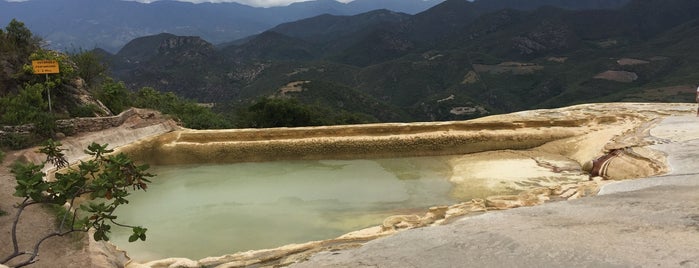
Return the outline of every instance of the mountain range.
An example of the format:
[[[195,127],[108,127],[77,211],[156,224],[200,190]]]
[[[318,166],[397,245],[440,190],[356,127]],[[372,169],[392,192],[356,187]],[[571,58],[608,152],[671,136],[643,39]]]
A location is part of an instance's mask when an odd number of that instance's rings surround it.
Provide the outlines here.
[[[5,25],[13,18],[22,21],[38,35],[49,41],[52,48],[63,50],[100,48],[115,52],[132,39],[143,36],[164,33],[200,36],[210,42],[215,43],[227,42],[262,32],[281,23],[293,21],[322,14],[345,15],[353,15],[377,9],[387,9],[412,14],[423,11],[444,0],[356,0],[345,4],[332,0],[319,0],[295,3],[287,6],[264,8],[252,7],[236,3],[202,3],[198,4],[176,1],[158,1],[148,4],[130,1],[114,0],[34,0],[19,2],[9,2],[0,0],[0,24]]]
[[[305,103],[367,115],[381,121],[461,120],[497,113],[602,101],[693,101],[693,83],[699,80],[699,54],[696,50],[699,34],[699,0],[538,0],[524,1],[502,0],[447,0],[425,11],[413,15],[385,10],[378,10],[351,16],[323,15],[280,25],[262,33],[216,47],[200,37],[163,34],[135,39],[114,55],[100,51],[109,60],[113,74],[133,88],[147,86],[206,102],[215,102],[223,106],[243,107],[258,98],[270,96],[293,98]]]

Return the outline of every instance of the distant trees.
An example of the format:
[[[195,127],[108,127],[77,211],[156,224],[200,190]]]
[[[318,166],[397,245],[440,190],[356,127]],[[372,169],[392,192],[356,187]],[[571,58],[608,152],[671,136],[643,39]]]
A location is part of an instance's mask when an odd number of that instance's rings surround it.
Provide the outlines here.
[[[36,262],[41,244],[48,239],[77,232],[88,232],[91,228],[95,231],[93,237],[96,241],[109,240],[109,235],[112,225],[132,229],[132,234],[129,238],[130,242],[146,239],[146,228],[123,224],[116,221],[117,217],[114,213],[120,205],[129,203],[127,199],[131,191],[147,189],[147,184],[154,175],[147,173],[148,165],[137,165],[125,154],[108,155],[114,151],[107,149],[107,145],[91,144],[85,152],[92,156],[91,160],[79,164],[75,167],[69,167],[60,144],[49,139],[39,151],[47,156],[46,161],[40,165],[29,163],[17,163],[11,168],[18,185],[15,188],[14,196],[22,198],[22,202],[15,205],[17,209],[11,231],[11,243],[13,250],[8,256],[0,256],[0,264],[22,267]],[[67,206],[59,220],[57,228],[36,241],[31,249],[20,250],[16,227],[21,224],[20,217],[24,210],[39,204],[53,205],[58,207]],[[47,162],[59,169],[55,174],[55,180],[45,180],[46,174],[40,171]],[[77,199],[83,200],[78,209]],[[97,197],[101,201],[94,201]]]
[[[184,125],[189,128],[200,129],[212,129],[231,128],[230,122],[220,114],[215,113],[209,108],[186,99],[176,96],[173,92],[162,93],[150,87],[144,87],[134,94],[132,98],[134,107],[147,108],[158,110],[166,114],[172,115],[181,120]]]
[[[319,123],[314,117],[310,107],[299,103],[296,99],[276,98],[262,98],[247,108],[247,110],[239,111],[240,115],[238,125],[242,127],[264,128],[277,127],[293,127],[319,125]]]
[[[351,113],[344,110],[334,110],[324,105],[317,103],[313,105],[304,104],[297,100],[292,98],[261,98],[243,109],[239,109],[235,115],[235,122],[237,127],[265,128],[276,127],[294,127],[326,125],[353,124],[375,122],[376,119],[360,113]]]
[[[239,110],[237,114],[231,111],[235,104],[217,106],[217,112],[210,106],[182,98],[170,92],[164,93],[148,86],[134,92],[122,82],[114,80],[107,75],[107,68],[98,54],[92,51],[78,49],[67,54],[41,48],[41,40],[33,35],[23,23],[13,19],[4,30],[0,29],[0,124],[9,125],[35,124],[37,132],[31,137],[14,136],[0,141],[0,146],[19,149],[55,134],[55,118],[84,117],[99,115],[102,111],[96,103],[86,104],[74,98],[75,93],[82,94],[77,88],[79,77],[85,81],[86,88],[115,115],[131,107],[155,109],[179,119],[185,127],[200,129],[210,129],[240,127],[289,127],[361,123],[372,122],[377,120],[365,114],[354,112],[354,106],[362,106],[364,102],[354,104],[345,101],[355,96],[343,88],[338,89],[333,85],[322,85],[312,91],[322,95],[297,100],[292,98],[263,98]],[[31,64],[31,60],[54,60],[59,63],[60,73],[48,75],[34,75]],[[49,113],[48,95],[50,93],[54,104],[61,102],[61,108]],[[338,103],[348,103],[351,109],[337,109],[334,105]],[[336,101],[330,104],[318,102],[323,97]],[[223,113],[229,113],[227,117]]]

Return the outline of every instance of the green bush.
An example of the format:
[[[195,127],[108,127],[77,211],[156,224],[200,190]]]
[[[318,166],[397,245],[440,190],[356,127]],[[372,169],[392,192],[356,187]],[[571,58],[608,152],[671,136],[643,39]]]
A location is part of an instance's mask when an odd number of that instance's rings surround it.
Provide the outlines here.
[[[94,104],[90,104],[86,105],[82,105],[74,107],[68,111],[71,117],[95,117],[95,112],[99,110],[98,109]]]
[[[13,150],[17,150],[24,149],[30,147],[33,143],[33,136],[30,134],[8,133],[3,139],[0,139],[0,146],[9,148]]]
[[[16,94],[8,94],[7,96],[0,98],[0,114],[3,114],[0,118],[0,123],[11,125],[21,125],[36,122],[38,118],[45,116],[48,112],[48,103],[43,99],[43,94],[45,91],[45,85],[38,83],[40,84],[27,84]]]
[[[77,72],[80,77],[84,79],[88,86],[91,88],[98,84],[106,76],[107,66],[102,62],[102,58],[97,54],[91,51],[87,51],[82,49],[72,50],[74,51],[69,52],[70,59],[74,62],[77,67]]]
[[[320,125],[314,118],[312,114],[312,109],[308,106],[300,103],[294,99],[272,98],[262,98],[247,108],[240,117],[238,124],[242,127],[264,128],[281,127],[294,127]]]
[[[1,149],[0,151],[0,164],[3,162],[4,158],[4,153]]]
[[[33,122],[35,127],[34,134],[38,137],[51,138],[56,131],[57,127],[56,122],[56,118],[53,114],[43,113],[38,115]]]
[[[97,96],[104,105],[108,107],[113,114],[118,114],[126,109],[131,106],[131,102],[129,98],[129,92],[123,82],[116,82],[110,79],[109,79],[102,84]]]
[[[154,109],[173,116],[179,119],[185,127],[196,129],[215,129],[230,128],[231,124],[221,115],[213,112],[210,108],[198,105],[192,101],[181,98],[170,92],[166,93],[162,93],[150,87],[145,87],[134,94],[133,107]]]
[[[41,244],[51,237],[68,235],[94,230],[93,237],[96,241],[108,241],[112,225],[131,229],[133,233],[129,238],[129,242],[140,240],[145,241],[147,228],[128,225],[116,221],[118,216],[112,214],[121,205],[130,203],[127,199],[131,192],[138,190],[146,190],[153,175],[147,172],[148,165],[138,165],[125,154],[111,154],[113,150],[107,149],[107,145],[93,143],[86,148],[85,153],[91,155],[92,159],[80,162],[75,168],[66,168],[69,164],[59,142],[48,139],[37,152],[46,154],[46,162],[40,164],[16,162],[12,167],[11,171],[15,176],[17,184],[13,195],[24,200],[14,205],[19,220],[22,212],[30,206],[37,204],[45,205],[57,215],[58,226],[49,232],[34,242],[32,251],[20,250],[20,246],[27,247],[27,241],[20,244],[16,230],[18,225],[24,225],[28,228],[36,228],[25,224],[18,220],[13,221],[10,234],[13,252],[5,252],[6,256],[0,257],[0,264],[7,264],[17,258],[24,258],[14,267],[24,267],[37,261]],[[41,170],[48,162],[61,171],[55,173],[55,180],[49,181],[44,180],[46,174]],[[88,199],[96,201],[78,205],[75,201]],[[64,205],[68,206],[65,210]]]

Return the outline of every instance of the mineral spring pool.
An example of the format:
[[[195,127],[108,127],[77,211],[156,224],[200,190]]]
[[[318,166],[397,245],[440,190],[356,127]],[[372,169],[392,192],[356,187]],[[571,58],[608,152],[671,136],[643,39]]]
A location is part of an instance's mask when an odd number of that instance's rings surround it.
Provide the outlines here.
[[[441,156],[370,160],[336,160],[245,163],[214,165],[186,165],[154,166],[149,170],[156,175],[147,192],[137,191],[130,198],[130,205],[120,207],[118,215],[120,222],[148,227],[146,242],[127,243],[130,229],[114,228],[111,241],[128,252],[130,257],[139,261],[145,261],[173,257],[183,257],[194,259],[256,249],[272,248],[288,244],[335,238],[343,234],[371,226],[380,225],[387,216],[401,214],[424,213],[429,206],[451,204],[460,201],[450,196],[451,185],[448,179],[452,170]]]

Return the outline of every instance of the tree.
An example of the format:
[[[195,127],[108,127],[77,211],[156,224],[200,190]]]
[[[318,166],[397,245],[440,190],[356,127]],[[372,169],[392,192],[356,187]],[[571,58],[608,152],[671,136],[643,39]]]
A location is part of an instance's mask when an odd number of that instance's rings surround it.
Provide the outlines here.
[[[71,60],[76,64],[77,68],[78,75],[84,80],[89,87],[93,87],[97,85],[101,79],[106,76],[107,67],[102,61],[101,57],[97,54],[91,51],[87,51],[80,49],[69,53]]]
[[[86,232],[94,228],[93,238],[97,241],[108,241],[112,224],[120,227],[131,228],[133,233],[129,238],[130,242],[146,239],[146,228],[119,223],[114,213],[119,206],[128,203],[127,199],[131,191],[147,189],[148,178],[155,176],[147,173],[148,165],[137,165],[125,154],[108,155],[114,150],[108,150],[106,145],[92,143],[85,152],[93,157],[90,161],[78,163],[77,167],[69,167],[59,142],[48,140],[39,151],[47,156],[46,161],[40,165],[29,163],[17,163],[11,168],[17,182],[14,195],[24,200],[16,205],[17,210],[11,232],[13,252],[0,260],[0,264],[9,265],[11,261],[15,267],[22,267],[36,262],[40,245],[48,239],[76,232]],[[50,204],[67,207],[67,212],[61,217],[59,226],[36,242],[31,250],[20,251],[16,231],[22,212],[29,207],[38,204]],[[46,174],[40,170],[48,162],[60,170],[55,173],[55,181],[45,181]],[[76,200],[88,197],[94,201],[76,206]],[[22,256],[29,256],[25,259],[21,259]],[[103,201],[95,201],[96,197]]]
[[[26,124],[36,122],[40,116],[41,117],[48,113],[48,105],[44,99],[43,94],[46,90],[45,85],[41,83],[35,84],[27,84],[16,94],[8,94],[7,96],[0,98],[0,122],[5,124],[16,125]]]
[[[246,127],[264,128],[275,127],[292,127],[320,125],[313,117],[311,109],[307,106],[300,103],[294,99],[270,98],[264,98],[249,106],[241,124]]]
[[[115,82],[110,78],[105,81],[102,85],[98,93],[97,92],[98,97],[107,108],[109,108],[113,114],[119,114],[131,105],[129,97],[129,92],[124,83],[122,82]]]
[[[179,97],[172,92],[162,93],[150,87],[144,87],[134,94],[134,98],[132,103],[134,107],[154,109],[173,116],[179,119],[185,127],[197,129],[217,129],[228,128],[232,125],[221,115],[213,112],[210,108],[198,104],[190,100]]]
[[[60,73],[54,74],[50,74],[47,82],[43,75],[39,76],[33,75],[34,82],[42,82],[46,83],[46,86],[50,88],[55,88],[78,77],[77,66],[71,59],[69,55],[53,50],[38,49],[29,54],[29,62],[23,66],[25,73],[29,74],[33,74],[33,69],[31,63],[34,60],[53,60],[58,62]]]
[[[34,37],[30,30],[26,27],[24,23],[16,20],[17,19],[12,19],[5,29],[6,30],[4,36],[9,45],[13,47],[16,51],[21,53],[21,55],[28,55],[32,51],[39,48],[40,40],[36,37]]]
[[[24,23],[18,21],[13,19],[7,26],[4,31],[0,30],[0,95],[15,91],[17,86],[23,84],[30,77],[22,71],[24,65],[28,64],[28,57],[32,53],[40,48],[40,39],[34,37],[29,29],[25,27]]]

